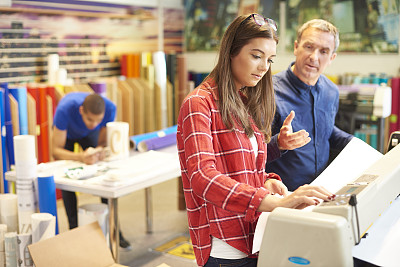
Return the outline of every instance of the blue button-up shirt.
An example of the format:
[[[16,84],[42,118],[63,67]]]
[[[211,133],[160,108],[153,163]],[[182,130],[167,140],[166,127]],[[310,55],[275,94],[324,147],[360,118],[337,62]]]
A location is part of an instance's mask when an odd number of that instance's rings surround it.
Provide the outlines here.
[[[302,185],[311,183],[327,166],[329,158],[330,149],[334,149],[339,151],[345,147],[353,136],[341,130],[334,125],[335,121],[335,117],[338,110],[339,94],[337,86],[322,74],[315,85],[311,86],[304,83],[292,72],[291,67],[294,63],[292,63],[286,71],[283,71],[273,76],[273,81],[277,106],[274,123],[272,130],[274,135],[278,134],[283,122],[293,109],[295,112],[295,117],[292,122],[293,132],[304,129],[310,134],[311,140],[308,144],[300,148],[283,153],[280,158],[266,165],[266,172],[274,172],[280,175],[283,181],[289,190],[293,191]]]

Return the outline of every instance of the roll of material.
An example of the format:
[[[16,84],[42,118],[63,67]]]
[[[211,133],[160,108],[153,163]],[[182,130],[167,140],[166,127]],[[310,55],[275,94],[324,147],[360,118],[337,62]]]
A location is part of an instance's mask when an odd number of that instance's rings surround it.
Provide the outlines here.
[[[107,144],[110,149],[110,154],[109,159],[121,159],[129,157],[129,151],[130,147],[129,142],[129,124],[125,122],[109,122],[106,124],[107,130]]]
[[[130,141],[131,145],[135,150],[138,149],[138,144],[141,142],[149,139],[163,137],[169,134],[175,133],[176,135],[177,129],[177,125],[160,130],[161,131],[158,131],[152,132],[139,135],[132,136],[130,137]]]
[[[34,180],[24,179],[17,179],[16,183],[16,187],[18,198],[18,217],[19,233],[23,234],[26,233],[31,233],[32,229],[31,220],[31,215],[36,212],[37,203],[37,199],[35,195]]]
[[[5,234],[5,240],[4,238],[5,244],[5,253],[6,263],[6,267],[17,267],[18,265],[18,248],[17,233],[15,232],[9,232]]]
[[[21,179],[26,180],[32,180],[36,179],[37,175],[37,160],[35,159],[29,162],[28,161],[22,162],[20,161],[15,164],[16,178],[17,180]]]
[[[5,134],[6,142],[6,146],[3,146],[3,149],[7,146],[7,149],[6,149],[8,157],[8,167],[11,165],[15,164],[14,152],[13,135],[14,137],[13,130],[11,113],[9,94],[8,83],[2,83],[1,82],[0,87],[4,89],[4,117],[5,129],[2,129],[2,133],[3,137]]]
[[[162,51],[158,51],[153,53],[153,64],[155,67],[155,82],[160,86],[161,94],[161,127],[163,128],[167,127],[168,122],[167,101],[167,75],[166,64],[165,53]]]
[[[4,241],[5,234],[7,233],[7,225],[5,224],[0,224],[0,253],[4,253],[5,250]],[[0,265],[1,267],[1,263]]]
[[[56,84],[57,76],[57,71],[59,68],[59,55],[57,54],[49,54],[47,60],[47,66],[48,82],[50,85],[54,85]]]
[[[56,221],[55,230],[57,235],[58,233],[58,218],[57,214],[56,195],[56,188],[54,180],[54,176],[39,176],[37,180],[38,184],[39,207],[39,211],[42,213],[47,213],[51,214],[55,217]]]
[[[64,68],[59,68],[56,72],[56,85],[64,85],[62,86],[66,85],[67,81],[67,70]]]
[[[37,163],[36,154],[35,140],[35,136],[31,135],[19,135],[14,137],[14,148],[15,158],[16,176],[18,180],[20,178],[25,179],[29,179],[36,178],[36,172],[37,174],[36,167]]]
[[[32,243],[35,243],[55,236],[55,217],[52,215],[48,213],[35,213],[31,215],[32,223]]]
[[[98,222],[105,236],[107,237],[108,223],[107,217],[108,215],[108,208],[106,204],[100,203],[94,203],[92,204],[88,204],[80,206],[78,210],[78,226],[80,226],[88,224],[94,222]]]
[[[94,92],[103,96],[103,97],[107,97],[107,84],[104,82],[90,82],[89,85],[93,90]]]
[[[176,144],[176,133],[172,133],[162,137],[158,137],[150,139],[145,140],[139,143],[138,146],[138,150],[141,152],[145,152],[150,150],[154,150],[169,146],[175,144]]]
[[[37,165],[35,141],[35,137],[32,135],[20,135],[14,137],[15,158],[16,182],[16,189],[18,197],[18,218],[19,234],[30,234],[32,230],[31,219],[31,215],[36,212],[37,200],[36,192],[34,182],[37,176]]]
[[[20,130],[19,134],[23,135],[27,135],[28,133],[28,121],[27,100],[27,88],[23,86],[22,86],[14,88],[10,88],[10,92],[18,102],[18,110],[19,116],[18,114],[19,122],[19,130]]]
[[[30,234],[18,234],[17,236],[18,250],[18,266],[25,267],[29,267],[34,266],[33,263],[30,253],[28,249],[28,245],[32,244],[32,235]]]
[[[6,266],[5,251],[1,251],[3,252],[0,252],[0,266]],[[3,241],[4,243],[4,240]]]
[[[17,232],[18,228],[18,204],[17,195],[13,194],[1,194],[0,197],[0,207],[1,223],[7,225],[7,228],[9,232]]]

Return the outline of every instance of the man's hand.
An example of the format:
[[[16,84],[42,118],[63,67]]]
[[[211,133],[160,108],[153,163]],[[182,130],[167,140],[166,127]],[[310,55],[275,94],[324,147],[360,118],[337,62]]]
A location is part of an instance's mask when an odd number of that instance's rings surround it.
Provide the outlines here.
[[[278,135],[278,146],[280,150],[292,150],[303,146],[310,142],[311,140],[307,131],[303,130],[293,133],[293,129],[291,123],[293,120],[295,116],[295,112],[292,110],[289,115],[285,119]]]
[[[81,161],[86,164],[90,165],[95,163],[100,160],[100,158],[101,150],[93,148],[94,147],[88,147],[81,155]]]

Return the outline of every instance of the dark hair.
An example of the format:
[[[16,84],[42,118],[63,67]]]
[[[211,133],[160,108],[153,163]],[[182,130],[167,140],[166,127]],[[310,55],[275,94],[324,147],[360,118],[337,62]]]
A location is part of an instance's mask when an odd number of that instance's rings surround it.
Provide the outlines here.
[[[271,67],[255,87],[245,87],[244,90],[248,98],[247,104],[244,104],[238,91],[235,87],[231,66],[231,57],[238,55],[243,47],[249,43],[251,39],[260,38],[274,39],[278,44],[278,38],[275,31],[267,23],[262,26],[257,25],[249,15],[243,15],[238,17],[229,25],[222,38],[219,51],[219,58],[217,64],[210,74],[209,77],[214,79],[218,87],[219,99],[218,103],[223,121],[227,128],[233,129],[235,121],[242,126],[247,136],[251,137],[254,131],[248,118],[249,113],[259,130],[263,132],[266,142],[269,142],[271,137],[271,128],[272,122],[275,112],[275,103],[274,92],[272,82]]]
[[[94,94],[89,94],[84,100],[83,105],[82,103],[83,111],[86,113],[90,112],[91,113],[95,115],[97,115],[101,114],[105,112],[105,102],[102,96],[98,95],[100,94],[92,93]]]

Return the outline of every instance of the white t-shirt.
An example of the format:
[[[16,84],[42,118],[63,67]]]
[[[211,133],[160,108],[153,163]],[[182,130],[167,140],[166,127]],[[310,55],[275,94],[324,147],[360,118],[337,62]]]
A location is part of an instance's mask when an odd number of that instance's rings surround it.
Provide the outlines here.
[[[212,235],[212,242],[210,256],[215,257],[213,258],[232,259],[237,259],[246,258],[247,254],[231,246],[222,240],[214,237]],[[255,157],[257,157],[258,153],[258,145],[256,139],[257,138],[253,135],[250,139]]]

